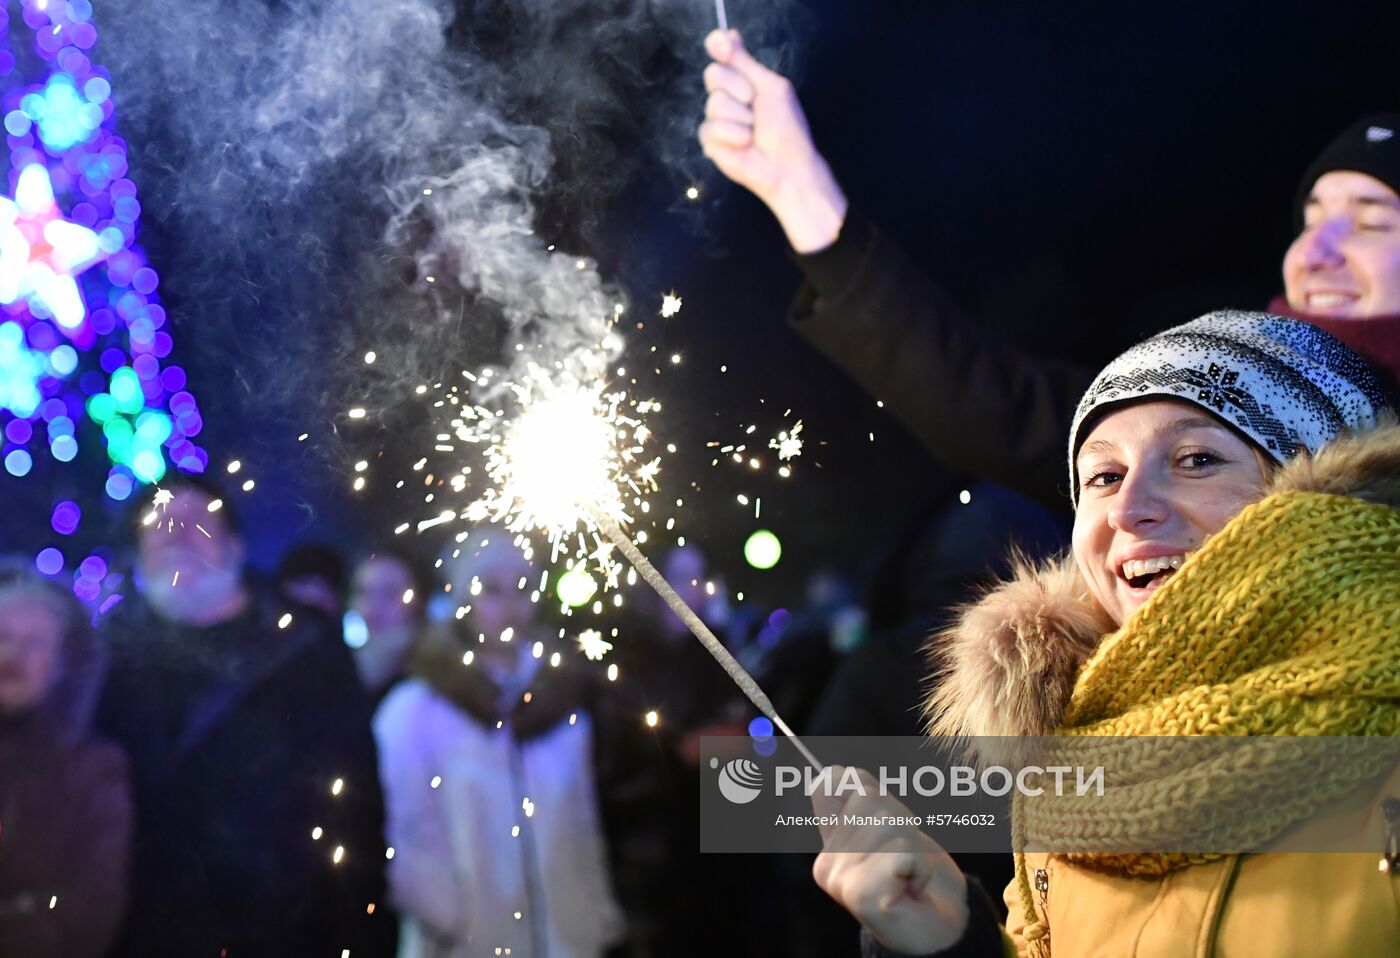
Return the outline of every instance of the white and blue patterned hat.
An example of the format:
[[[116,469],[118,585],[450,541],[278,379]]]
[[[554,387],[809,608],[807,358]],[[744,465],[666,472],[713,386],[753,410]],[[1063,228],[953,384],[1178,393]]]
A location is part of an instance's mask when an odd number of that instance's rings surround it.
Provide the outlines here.
[[[1308,323],[1260,312],[1222,310],[1162,332],[1124,352],[1097,376],[1077,406],[1070,434],[1069,457],[1071,495],[1078,504],[1077,451],[1098,419],[1112,409],[1146,400],[1173,399],[1196,405],[1239,431],[1275,461],[1283,463],[1304,451],[1313,453],[1340,434],[1375,425],[1378,412],[1387,407],[1385,387],[1367,362],[1331,335]]]

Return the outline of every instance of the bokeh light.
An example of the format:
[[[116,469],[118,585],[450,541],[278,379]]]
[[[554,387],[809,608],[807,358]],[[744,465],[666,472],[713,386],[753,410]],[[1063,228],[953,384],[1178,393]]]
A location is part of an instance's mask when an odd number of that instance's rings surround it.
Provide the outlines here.
[[[55,576],[62,572],[64,564],[64,557],[58,549],[51,547],[47,547],[39,552],[35,560],[36,568],[43,574],[49,576]]]
[[[51,518],[51,525],[54,531],[62,535],[72,535],[77,529],[81,521],[81,510],[77,503],[65,499],[55,505]]]
[[[758,530],[751,534],[746,541],[743,548],[745,559],[751,567],[761,570],[773,569],[781,559],[782,547],[779,538],[769,530]]]
[[[579,608],[588,604],[598,592],[598,582],[581,568],[575,567],[564,572],[556,582],[556,595],[562,605],[568,608]]]

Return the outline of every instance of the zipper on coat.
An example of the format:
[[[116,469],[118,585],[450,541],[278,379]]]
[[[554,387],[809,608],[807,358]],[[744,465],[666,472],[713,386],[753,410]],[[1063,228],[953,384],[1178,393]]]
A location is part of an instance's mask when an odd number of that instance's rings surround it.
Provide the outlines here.
[[[1048,905],[1049,876],[1047,868],[1038,868],[1034,870],[1033,881],[1033,886],[1035,893],[1037,909],[1040,915],[1040,921],[1047,933],[1040,939],[1031,943],[1032,954],[1038,958],[1049,958],[1050,952],[1050,935]]]
[[[1380,805],[1385,822],[1385,834],[1383,855],[1378,864],[1380,873],[1392,876],[1400,875],[1400,798],[1388,797]]]

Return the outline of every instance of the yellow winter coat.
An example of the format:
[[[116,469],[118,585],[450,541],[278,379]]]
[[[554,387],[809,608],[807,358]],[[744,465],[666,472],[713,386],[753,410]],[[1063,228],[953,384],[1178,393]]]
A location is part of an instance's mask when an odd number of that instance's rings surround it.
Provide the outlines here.
[[[1110,632],[1070,562],[1025,570],[969,609],[934,649],[946,673],[929,701],[931,729],[946,735],[1400,735],[1400,427],[1388,425],[1283,469],[1265,496],[1216,535],[1120,629]],[[1009,952],[1058,958],[1236,956],[1400,956],[1400,860],[1389,870],[1383,856],[1400,842],[1400,769],[1377,767],[1374,777],[1300,821],[1280,823],[1267,847],[1319,847],[1325,833],[1364,834],[1365,854],[1308,854],[1280,851],[1186,863],[1179,859],[1124,856],[1026,854],[1007,896]],[[1277,814],[1274,804],[1261,800],[1259,818]]]

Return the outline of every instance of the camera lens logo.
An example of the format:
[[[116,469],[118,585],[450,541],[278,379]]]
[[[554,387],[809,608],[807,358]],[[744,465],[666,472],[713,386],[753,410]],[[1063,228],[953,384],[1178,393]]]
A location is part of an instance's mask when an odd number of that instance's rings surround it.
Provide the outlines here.
[[[747,804],[759,796],[763,783],[762,769],[754,762],[745,758],[731,760],[719,771],[718,783],[721,794],[730,802],[736,804]],[[711,768],[718,766],[718,759],[711,758]]]

